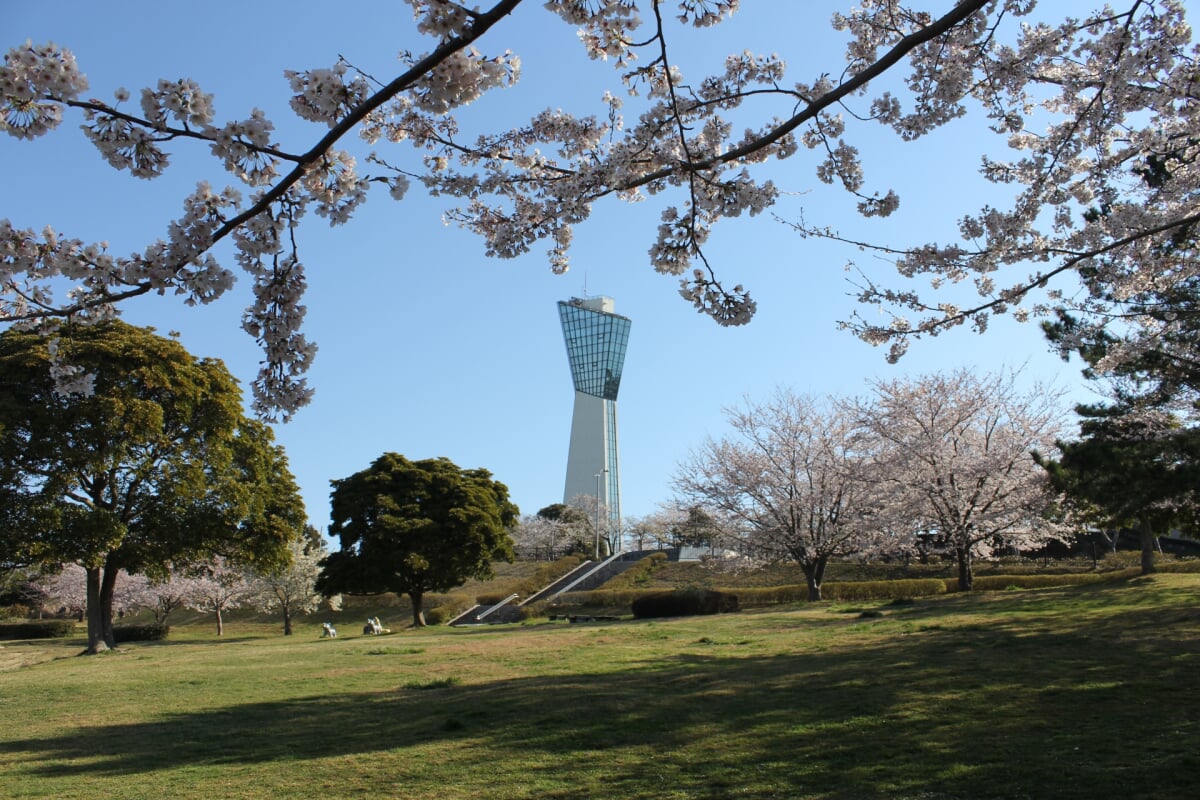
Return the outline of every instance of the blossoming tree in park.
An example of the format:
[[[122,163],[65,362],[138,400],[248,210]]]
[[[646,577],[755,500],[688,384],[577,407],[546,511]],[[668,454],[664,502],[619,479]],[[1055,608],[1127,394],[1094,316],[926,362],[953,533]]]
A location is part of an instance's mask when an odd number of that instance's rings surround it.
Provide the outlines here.
[[[86,612],[88,599],[86,570],[78,564],[66,563],[57,571],[45,573],[33,582],[41,590],[46,605],[63,608],[82,621]],[[147,582],[143,575],[130,575],[122,570],[116,577],[112,604],[123,612],[136,610],[143,606],[143,591]]]
[[[209,560],[193,568],[192,574],[188,579],[191,585],[186,602],[187,607],[203,613],[212,613],[215,618],[217,637],[223,636],[225,612],[237,608],[254,597],[256,589],[253,579],[244,568],[228,561],[223,556],[215,556]]]
[[[171,147],[206,146],[228,174],[228,187],[201,181],[166,232],[149,232],[145,248],[123,257],[48,226],[40,232],[0,221],[0,321],[102,317],[131,297],[156,292],[180,293],[191,303],[209,303],[228,291],[235,274],[212,254],[216,243],[233,241],[238,269],[253,281],[255,299],[242,324],[265,350],[264,366],[253,387],[259,413],[287,417],[311,397],[304,377],[316,348],[302,333],[305,270],[294,229],[308,210],[337,225],[352,216],[374,185],[402,200],[412,183],[461,203],[446,216],[483,237],[488,254],[511,258],[545,241],[552,270],[567,270],[573,228],[588,219],[597,200],[667,196],[649,258],[654,270],[679,276],[682,297],[724,325],[744,324],[756,306],[745,287],[724,285],[703,250],[714,225],[724,218],[757,214],[774,205],[780,192],[760,164],[810,151],[817,180],[842,186],[864,217],[889,215],[901,201],[894,189],[868,186],[855,142],[867,126],[884,126],[906,141],[957,121],[983,120],[1012,156],[984,156],[982,174],[1012,191],[1011,204],[963,212],[959,241],[887,247],[809,221],[797,226],[804,234],[857,241],[887,254],[905,277],[927,276],[936,295],[864,284],[861,299],[895,312],[885,326],[854,318],[846,324],[872,343],[891,342],[897,358],[910,338],[969,321],[981,331],[992,314],[1039,315],[1067,305],[1098,326],[1135,295],[1197,277],[1190,246],[1178,249],[1199,219],[1196,53],[1180,0],[1131,0],[1064,20],[1057,4],[1023,0],[862,1],[831,17],[845,44],[844,62],[786,66],[783,57],[742,52],[720,58],[706,75],[685,75],[673,63],[674,46],[689,26],[713,26],[740,10],[737,0],[548,0],[544,9],[575,30],[587,55],[616,65],[623,90],[599,98],[594,116],[547,110],[510,130],[461,131],[460,110],[487,92],[518,81],[520,57],[502,48],[506,18],[523,0],[496,0],[476,9],[445,0],[407,0],[428,50],[404,54],[398,74],[379,82],[346,63],[286,73],[294,113],[329,128],[312,142],[275,142],[273,123],[257,110],[242,119],[216,120],[212,95],[190,79],[162,80],[137,95],[118,88],[108,101],[87,94],[90,85],[69,49],[48,43],[24,43],[9,50],[0,73],[0,129],[20,139],[41,138],[73,114],[110,165],[150,179],[167,169]],[[416,155],[351,154],[351,133],[370,143],[410,143]],[[960,306],[940,298],[944,283],[973,282],[978,301]],[[1083,289],[1048,287],[1066,275],[1077,276]],[[79,377],[65,363],[59,375],[65,390]],[[744,13],[772,14],[769,4],[753,4]]]
[[[290,562],[254,575],[251,582],[254,592],[253,600],[258,607],[265,611],[279,610],[282,614],[284,635],[293,635],[293,617],[297,614],[306,614],[317,610],[326,601],[331,610],[341,610],[341,595],[335,595],[327,599],[315,587],[321,571],[320,562],[327,554],[322,538],[313,531],[314,535],[289,543]]]
[[[879,483],[872,474],[875,443],[843,403],[813,398],[780,388],[767,402],[747,402],[743,408],[728,409],[727,416],[733,435],[719,440],[709,439],[680,464],[673,484],[684,501],[716,512],[748,531],[747,545],[770,560],[795,561],[805,573],[809,600],[820,601],[824,574],[829,560],[837,556],[864,555],[901,544],[885,534],[876,516],[868,513],[879,505]]]
[[[1062,427],[1061,393],[1039,386],[1025,393],[1017,389],[1013,373],[981,376],[963,371],[876,383],[873,397],[860,403],[858,415],[863,426],[879,440],[877,477],[882,480],[877,524],[927,535],[954,554],[958,565],[960,589],[970,591],[973,581],[973,560],[1009,548],[1032,549],[1063,535],[1054,513],[1056,496],[1045,471],[1035,463],[1033,452],[1051,452]]]
[[[137,597],[137,606],[150,609],[157,624],[165,625],[171,613],[186,606],[191,598],[196,587],[194,579],[175,567],[152,581],[141,576],[134,576],[142,579]]]

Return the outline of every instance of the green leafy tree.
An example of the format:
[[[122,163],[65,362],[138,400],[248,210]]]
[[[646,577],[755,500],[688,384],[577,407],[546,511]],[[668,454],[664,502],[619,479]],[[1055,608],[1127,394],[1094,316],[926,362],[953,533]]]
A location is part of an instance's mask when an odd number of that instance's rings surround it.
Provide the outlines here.
[[[300,535],[304,520],[303,504],[283,453],[268,427],[244,416],[239,386],[220,360],[195,358],[176,341],[115,320],[86,326],[48,326],[36,331],[7,329],[0,336],[0,495],[5,502],[0,550],[30,564],[76,563],[86,569],[88,653],[113,647],[113,594],[119,570],[165,579],[172,565],[188,564],[216,555],[264,568],[287,559],[286,543]],[[64,391],[63,370],[78,371],[68,382],[76,391]]]
[[[425,593],[449,590],[472,578],[491,577],[493,559],[513,560],[511,533],[519,517],[519,509],[509,501],[507,486],[492,479],[491,473],[483,469],[461,469],[445,457],[413,461],[394,453],[384,453],[364,470],[332,483],[332,523],[329,532],[340,540],[340,550],[326,557],[317,587],[326,595],[393,592],[410,596],[415,627],[425,626],[422,601]]]
[[[1057,444],[1061,458],[1056,461],[1037,454],[1036,461],[1048,470],[1053,484],[1093,518],[1099,518],[1115,526],[1135,528],[1139,533],[1142,573],[1154,572],[1157,536],[1176,526],[1195,529],[1200,501],[1200,428],[1183,426],[1172,413],[1117,403],[1105,406],[1079,406],[1081,439]]]

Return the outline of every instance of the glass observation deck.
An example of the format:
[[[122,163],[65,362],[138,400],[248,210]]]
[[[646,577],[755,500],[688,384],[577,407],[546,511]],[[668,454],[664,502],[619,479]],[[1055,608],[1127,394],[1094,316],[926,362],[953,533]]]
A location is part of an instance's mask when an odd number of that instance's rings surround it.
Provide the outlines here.
[[[560,317],[574,385],[576,391],[615,402],[619,389],[631,322],[629,318],[596,308],[592,301],[574,298],[568,301],[558,301]]]

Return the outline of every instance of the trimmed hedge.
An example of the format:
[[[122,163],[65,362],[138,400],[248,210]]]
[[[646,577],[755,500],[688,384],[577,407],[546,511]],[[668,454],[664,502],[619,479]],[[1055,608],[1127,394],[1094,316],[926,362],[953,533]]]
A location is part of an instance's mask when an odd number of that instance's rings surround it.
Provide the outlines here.
[[[1200,573],[1200,559],[1193,559],[1177,561],[1166,561],[1161,559],[1155,563],[1155,571],[1174,573]]]
[[[154,623],[146,624],[130,624],[113,626],[114,642],[160,641],[167,639],[171,626]]]
[[[476,596],[475,600],[476,604],[484,606],[493,606],[499,603],[514,594],[512,591],[508,593],[489,593]],[[520,595],[512,602],[515,603],[520,603]]]
[[[947,590],[945,580],[936,578],[867,581],[828,582],[822,585],[822,599],[836,601],[892,600],[922,597],[944,594]],[[808,588],[806,584],[794,584],[782,586],[736,589],[743,608],[785,604],[800,604],[808,601]]]
[[[473,599],[469,594],[461,592],[440,594],[425,595],[423,605],[423,614],[427,625],[440,625],[448,622],[474,605]],[[405,602],[409,610],[409,617],[411,617],[411,603]]]
[[[550,604],[551,609],[560,609],[564,608],[581,609],[610,610],[630,608],[633,602],[645,596],[662,593],[664,589],[608,589],[602,588],[588,591],[576,591],[556,596]]]
[[[658,592],[638,598],[631,604],[634,617],[639,619],[713,614],[735,612],[739,610],[738,595],[710,589],[683,589],[669,592]]]
[[[910,599],[944,594],[947,590],[945,579],[929,578],[876,581],[836,582],[823,584],[822,597],[827,600],[846,601]]]
[[[990,591],[1010,589],[1028,589],[1088,585],[1128,579],[1140,575],[1140,569],[1135,568],[1107,572],[1046,574],[1036,575],[997,575],[975,576],[973,582],[973,591]],[[945,583],[948,592],[960,592],[958,579],[947,579]]]
[[[64,638],[74,634],[76,623],[72,620],[41,620],[34,621],[11,623],[0,623],[0,639],[16,640],[50,638]]]
[[[805,584],[791,584],[786,585],[767,587],[737,588],[737,592],[742,608],[761,607],[774,605],[795,604],[806,602],[808,597],[808,590]]]

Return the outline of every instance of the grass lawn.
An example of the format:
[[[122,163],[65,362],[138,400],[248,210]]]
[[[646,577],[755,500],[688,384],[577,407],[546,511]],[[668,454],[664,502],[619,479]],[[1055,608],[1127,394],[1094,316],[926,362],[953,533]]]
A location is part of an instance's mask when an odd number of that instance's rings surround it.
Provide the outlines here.
[[[1098,586],[943,596],[906,605],[807,606],[713,617],[583,624],[547,623],[460,630],[441,628],[320,640],[318,618],[285,639],[274,626],[232,623],[219,641],[206,623],[176,628],[167,642],[127,645],[114,654],[80,659],[83,641],[0,642],[0,796],[7,798],[631,798],[906,798],[926,800],[1005,798],[1191,798],[1199,782],[1200,574],[1166,574]]]

